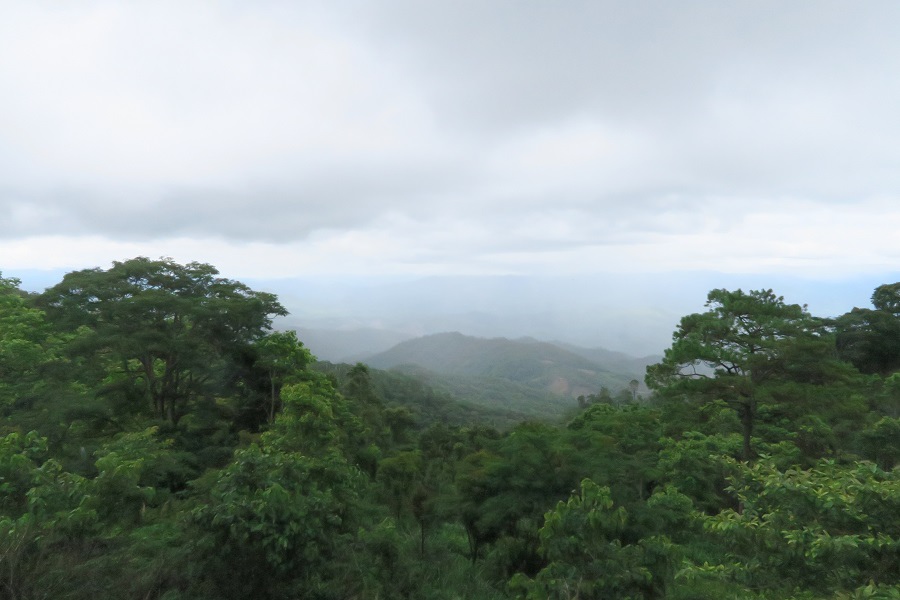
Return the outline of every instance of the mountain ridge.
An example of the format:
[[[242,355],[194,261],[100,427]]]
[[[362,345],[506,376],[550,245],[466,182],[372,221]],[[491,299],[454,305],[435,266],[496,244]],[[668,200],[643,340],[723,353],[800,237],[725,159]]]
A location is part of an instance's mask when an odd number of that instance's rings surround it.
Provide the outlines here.
[[[567,348],[558,343],[542,341],[529,337],[511,339],[503,337],[485,338],[470,336],[457,332],[444,332],[422,336],[401,342],[387,350],[370,356],[364,362],[377,369],[391,369],[406,365],[415,365],[444,376],[491,377],[504,379],[558,395],[571,397],[596,393],[604,387],[614,392],[627,388],[632,378],[642,382],[645,365],[657,361],[652,357],[639,358],[603,349]]]

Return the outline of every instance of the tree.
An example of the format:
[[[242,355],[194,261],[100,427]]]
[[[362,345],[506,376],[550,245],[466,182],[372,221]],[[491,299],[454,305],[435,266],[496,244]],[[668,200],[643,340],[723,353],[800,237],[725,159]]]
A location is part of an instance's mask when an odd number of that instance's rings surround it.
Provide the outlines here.
[[[793,592],[802,589],[815,593],[815,597],[829,597],[837,590],[853,590],[870,582],[891,586],[900,585],[900,523],[896,517],[900,508],[900,472],[883,471],[870,462],[858,462],[842,465],[830,460],[821,460],[811,469],[778,469],[770,460],[761,460],[751,465],[733,463],[732,490],[741,500],[743,511],[727,509],[716,515],[704,518],[707,530],[722,542],[726,551],[718,558],[723,563],[711,569],[699,569],[709,576],[738,581],[748,588],[762,591],[767,598],[796,597]]]
[[[289,381],[291,376],[303,370],[313,359],[312,355],[297,338],[295,331],[269,333],[256,342],[257,355],[256,364],[266,371],[270,389],[270,399],[267,412],[268,422],[273,424],[277,410],[281,404],[280,394],[283,385]]]
[[[24,293],[18,288],[19,283],[18,279],[4,278],[0,274],[0,412],[7,412],[16,404],[27,403],[35,385],[42,379],[40,369],[53,357],[46,342],[50,332],[43,312],[27,305]]]
[[[327,586],[351,535],[356,530],[352,512],[358,496],[358,473],[339,456],[311,457],[301,453],[280,451],[276,448],[253,446],[236,452],[234,462],[216,475],[205,502],[192,512],[193,521],[206,536],[201,542],[210,562],[209,572],[219,597],[252,598],[323,597],[312,592],[316,587]]]
[[[384,405],[373,387],[369,368],[364,364],[358,363],[351,368],[341,389],[350,410],[357,418],[362,427],[356,441],[357,447],[355,461],[370,477],[374,478],[378,468],[378,461],[381,455],[381,448],[386,446],[390,440],[390,431],[385,422]]]
[[[472,453],[460,464],[455,481],[458,494],[457,510],[469,539],[472,562],[476,561],[485,544],[495,543],[491,567],[501,573],[501,579],[506,579],[516,570],[534,571],[539,562],[537,554],[537,532],[540,517],[548,506],[568,495],[578,482],[577,464],[572,460],[560,429],[544,424],[527,422],[518,426],[507,435],[490,445],[492,449]]]
[[[841,357],[851,362],[863,373],[876,373],[885,377],[900,368],[900,283],[881,285],[875,290],[871,298],[874,309],[864,309],[856,308],[836,320],[837,338],[837,346]]]
[[[900,460],[900,418],[882,417],[879,421],[862,433],[861,438],[863,454],[874,461],[881,468],[887,471],[891,471]]]
[[[65,589],[58,577],[48,577],[47,567],[58,556],[72,558],[69,554],[88,530],[92,529],[97,519],[96,512],[84,505],[88,487],[86,480],[79,476],[64,472],[60,463],[49,457],[47,440],[33,431],[26,434],[12,433],[0,438],[0,597],[15,599],[57,597]]]
[[[284,408],[271,428],[260,436],[258,443],[235,452],[233,462],[220,471],[211,473],[198,484],[208,486],[205,501],[193,511],[193,521],[205,534],[200,545],[208,559],[208,571],[218,597],[241,598],[353,597],[337,584],[337,578],[351,568],[347,563],[352,538],[360,532],[361,497],[367,490],[368,480],[347,458],[353,454],[352,440],[360,426],[345,405],[345,399],[335,391],[325,376],[314,376],[301,383],[286,385],[283,391]]]
[[[629,389],[631,397],[632,402],[637,402],[638,397],[638,393],[640,382],[636,379],[632,379],[629,383]]]
[[[715,514],[727,507],[738,507],[735,501],[728,491],[728,476],[732,473],[734,461],[727,459],[740,457],[741,442],[739,434],[721,435],[707,435],[694,431],[686,432],[680,441],[665,437],[662,441],[663,447],[659,454],[659,470],[661,482],[674,487],[691,499],[696,509],[707,514]]]
[[[214,397],[234,379],[229,377],[238,353],[261,338],[271,327],[271,316],[287,314],[274,295],[255,291],[240,282],[218,277],[218,271],[211,265],[193,262],[183,266],[167,258],[156,260],[139,257],[123,262],[114,262],[110,270],[88,269],[67,274],[61,283],[47,290],[39,299],[53,323],[64,330],[81,330],[84,334],[73,352],[85,355],[104,364],[107,372],[119,373],[142,392],[152,415],[175,426],[196,399]]]
[[[381,484],[388,503],[395,517],[399,522],[403,510],[411,505],[413,496],[423,476],[423,466],[421,453],[417,451],[404,451],[380,461],[377,479]]]
[[[565,438],[571,449],[572,458],[567,461],[578,466],[581,474],[588,476],[597,483],[610,488],[616,502],[633,502],[645,499],[651,491],[659,475],[657,465],[660,446],[659,440],[662,433],[657,410],[635,405],[616,407],[606,404],[596,404],[576,416],[567,426]]]
[[[824,322],[811,316],[803,306],[787,303],[770,290],[744,292],[718,289],[709,292],[706,304],[708,311],[684,316],[673,336],[673,344],[665,353],[663,361],[648,368],[647,382],[650,387],[677,396],[706,403],[721,400],[737,413],[741,423],[743,439],[743,460],[750,460],[753,454],[751,443],[760,403],[766,400],[766,386],[781,379],[791,379],[785,357],[796,354],[792,347],[802,344],[807,352],[813,347],[828,355],[832,344]],[[803,377],[810,381],[821,373],[804,373]]]
[[[579,492],[546,513],[543,526],[540,530],[540,551],[548,563],[533,579],[518,573],[511,581],[511,587],[525,600],[603,599],[666,598],[666,587],[671,581],[680,556],[679,548],[661,531],[686,529],[690,518],[690,500],[673,490],[660,491],[648,500],[646,512],[654,514],[642,524],[632,524],[628,511],[622,507],[616,507],[608,488],[599,486],[590,479],[583,479]]]

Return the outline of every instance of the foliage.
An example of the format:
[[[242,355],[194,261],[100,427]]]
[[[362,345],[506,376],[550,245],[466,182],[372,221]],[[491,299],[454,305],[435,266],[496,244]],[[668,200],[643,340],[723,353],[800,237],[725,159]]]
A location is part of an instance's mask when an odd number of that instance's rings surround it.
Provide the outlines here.
[[[271,316],[287,314],[273,295],[254,291],[239,282],[217,277],[218,273],[214,267],[200,263],[178,264],[170,259],[151,260],[141,257],[114,264],[109,270],[89,269],[67,274],[62,282],[42,293],[40,300],[53,324],[66,332],[85,327],[80,343],[71,351],[89,356],[102,364],[107,372],[120,374],[132,385],[142,390],[145,403],[153,416],[176,425],[196,401],[221,393],[229,381],[229,362],[233,362],[241,348],[258,340],[271,326]]]
[[[301,372],[312,362],[313,358],[311,354],[296,337],[296,332],[292,331],[285,332],[270,332],[255,342],[255,348],[257,353],[255,364],[258,368],[265,370],[269,385],[269,400],[267,410],[267,419],[270,424],[274,422],[275,416],[281,407],[281,389]]]
[[[781,401],[778,387],[784,384],[822,385],[834,376],[827,369],[840,366],[830,350],[833,344],[823,321],[813,318],[803,306],[789,304],[770,290],[745,292],[720,289],[709,292],[706,304],[708,311],[683,317],[662,362],[648,368],[647,384],[674,399],[688,398],[702,403],[723,402],[738,414],[743,438],[742,459],[749,460],[754,456],[751,443],[762,406]],[[796,362],[795,357],[810,357],[808,362]],[[786,394],[785,400],[790,402],[794,394]]]
[[[900,585],[900,523],[896,520],[900,506],[900,476],[895,472],[886,472],[871,463],[857,462],[846,466],[827,459],[810,469],[779,469],[765,459],[753,465],[734,465],[737,473],[731,478],[732,490],[741,501],[742,510],[727,509],[706,519],[707,530],[720,538],[729,555],[719,574],[752,589],[770,589],[777,593],[799,588],[821,593],[837,590],[852,590],[865,580],[885,585]]]
[[[647,530],[635,541],[628,540],[629,516],[624,508],[615,506],[608,488],[599,486],[588,478],[581,482],[581,491],[547,513],[540,534],[540,551],[549,563],[532,580],[519,574],[510,583],[520,597],[533,600],[582,598],[590,599],[663,598],[679,558],[678,548],[665,536]],[[675,492],[669,491],[656,494],[647,502],[650,510],[663,509],[662,525],[669,527],[679,525],[689,518],[691,501]]]
[[[596,482],[610,488],[616,501],[624,504],[647,499],[660,475],[657,464],[662,432],[659,420],[659,411],[649,407],[630,405],[616,407],[606,404],[595,404],[571,420],[568,425],[566,439],[571,446],[574,464],[578,465],[582,477],[589,476]]]
[[[876,373],[886,376],[900,369],[900,294],[900,283],[881,285],[875,290],[871,298],[874,309],[865,309],[855,308],[837,319],[837,347],[842,357],[852,363],[864,373]]]
[[[19,280],[0,277],[0,415],[8,416],[31,406],[45,393],[52,393],[53,382],[47,377],[53,370],[55,364],[59,361],[58,348],[60,341],[47,322],[43,311],[30,306],[26,296],[18,287]]]
[[[662,482],[673,486],[690,498],[697,509],[705,513],[714,514],[727,507],[736,508],[735,498],[728,490],[728,478],[734,470],[732,459],[740,456],[741,440],[738,434],[708,436],[698,432],[687,432],[680,441],[669,438],[664,439],[659,455],[659,469]]]
[[[15,280],[0,278],[0,595],[12,599],[110,600],[416,598],[429,600],[519,598],[821,599],[896,598],[900,582],[900,479],[900,374],[893,363],[900,283],[878,287],[868,313],[857,309],[833,321],[817,319],[771,292],[711,291],[706,312],[683,318],[664,359],[647,373],[656,393],[640,399],[636,380],[618,394],[598,386],[564,409],[524,385],[470,374],[492,372],[542,386],[543,367],[510,351],[504,360],[468,365],[462,383],[358,365],[316,364],[294,332],[271,332],[271,317],[284,312],[276,298],[222,277],[209,265],[139,258],[69,275],[41,296],[26,295]],[[491,408],[458,404],[458,392]]]
[[[290,588],[317,587],[327,579],[330,566],[337,558],[342,545],[353,530],[352,506],[356,499],[356,475],[349,465],[334,456],[315,458],[295,452],[281,452],[254,445],[236,453],[234,462],[215,477],[206,496],[206,502],[191,512],[198,529],[208,536],[204,543],[214,580],[210,584],[222,594],[232,598],[262,598],[279,597],[285,584]]]

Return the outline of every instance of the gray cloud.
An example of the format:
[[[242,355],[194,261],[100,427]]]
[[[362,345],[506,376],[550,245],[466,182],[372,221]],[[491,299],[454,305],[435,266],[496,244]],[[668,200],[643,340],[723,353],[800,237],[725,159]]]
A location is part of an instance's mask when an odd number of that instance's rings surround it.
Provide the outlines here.
[[[558,124],[573,115],[590,117],[651,138],[646,151],[633,158],[645,171],[630,174],[634,191],[643,192],[655,184],[712,194],[807,194],[828,199],[857,199],[869,194],[894,193],[898,188],[897,170],[884,167],[900,162],[900,150],[892,141],[900,131],[900,117],[893,108],[900,99],[900,53],[893,30],[900,7],[889,3],[854,5],[846,3],[562,3],[461,3],[436,6],[397,1],[378,21],[394,41],[395,58],[413,65],[443,119],[480,136]]]
[[[621,258],[645,245],[665,254],[668,243],[691,248],[713,243],[755,248],[765,260],[821,258],[814,236],[787,247],[760,237],[760,222],[773,231],[796,230],[805,213],[836,205],[867,211],[858,222],[845,220],[848,239],[867,240],[866,219],[890,222],[882,213],[900,193],[900,78],[900,42],[894,30],[900,8],[896,3],[796,2],[479,2],[425,3],[408,0],[319,3],[90,3],[62,8],[48,2],[6,7],[0,29],[0,89],[0,147],[0,241],[45,236],[95,236],[120,241],[208,238],[281,245],[311,239],[325,256],[391,248],[385,263],[511,268],[543,255],[570,263],[581,248],[587,265],[609,247],[622,246]]]

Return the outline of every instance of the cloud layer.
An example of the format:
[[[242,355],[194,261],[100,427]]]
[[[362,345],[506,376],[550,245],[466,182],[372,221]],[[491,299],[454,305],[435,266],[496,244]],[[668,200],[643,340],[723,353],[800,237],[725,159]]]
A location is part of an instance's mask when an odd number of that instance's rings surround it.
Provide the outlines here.
[[[895,233],[900,225],[900,39],[894,33],[900,6],[894,3],[664,2],[374,2],[172,2],[3,3],[0,37],[0,250],[3,268],[51,268],[99,265],[139,253],[205,260],[232,272],[287,276],[315,273],[471,274],[686,270],[821,274],[892,270],[900,255]]]

